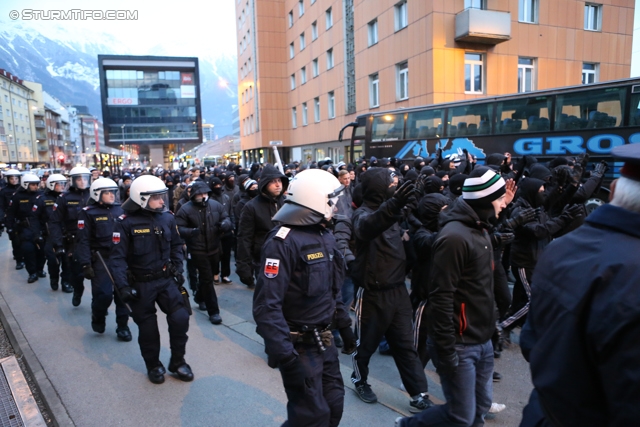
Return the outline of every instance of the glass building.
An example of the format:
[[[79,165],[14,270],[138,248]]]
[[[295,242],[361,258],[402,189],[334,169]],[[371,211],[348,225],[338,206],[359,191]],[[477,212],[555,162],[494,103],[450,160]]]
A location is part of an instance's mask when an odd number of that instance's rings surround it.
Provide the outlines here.
[[[171,158],[191,149],[202,142],[200,91],[198,67],[198,59],[190,57],[170,57],[98,55],[105,140],[107,146],[124,150],[133,144],[144,162],[145,156],[153,165],[160,164],[169,165]]]

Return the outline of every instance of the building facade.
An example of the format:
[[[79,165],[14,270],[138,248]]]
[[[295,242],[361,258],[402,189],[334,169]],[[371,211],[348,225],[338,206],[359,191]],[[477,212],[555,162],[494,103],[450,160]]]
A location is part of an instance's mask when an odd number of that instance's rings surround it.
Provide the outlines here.
[[[169,166],[170,158],[203,143],[198,62],[198,58],[98,55],[105,140],[106,145],[118,149],[133,144],[139,146],[141,156],[145,156],[151,164]]]
[[[238,68],[241,144],[246,161],[273,161],[269,147],[270,141],[283,141],[281,156],[284,161],[299,160],[303,162],[331,157],[335,161],[344,160],[347,143],[337,143],[339,130],[359,114],[454,101],[625,78],[630,75],[635,0],[603,0],[596,2],[569,0],[463,0],[441,1],[401,0],[237,0]]]

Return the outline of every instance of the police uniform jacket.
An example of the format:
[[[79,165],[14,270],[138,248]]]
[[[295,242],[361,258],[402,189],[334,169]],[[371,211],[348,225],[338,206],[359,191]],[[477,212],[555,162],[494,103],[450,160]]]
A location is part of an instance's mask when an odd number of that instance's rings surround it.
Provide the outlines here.
[[[53,247],[63,247],[65,237],[71,239],[68,241],[75,241],[75,236],[77,232],[77,224],[79,212],[87,203],[89,196],[89,189],[80,190],[73,188],[60,195],[53,206],[49,229],[51,236]]]
[[[12,196],[20,189],[20,185],[10,185],[8,184],[0,190],[0,223],[5,223],[5,218]]]
[[[83,208],[79,214],[77,226],[78,230],[76,248],[78,262],[82,265],[87,265],[91,263],[92,257],[92,252],[99,251],[102,256],[105,260],[109,257],[111,248],[115,221],[123,212],[122,207],[118,204],[109,205],[93,204]]]
[[[190,254],[211,255],[217,253],[220,247],[220,239],[223,233],[232,229],[232,224],[228,217],[227,210],[219,203],[212,199],[207,199],[206,206],[198,205],[191,201],[182,206],[175,218],[179,233],[185,240]]]
[[[40,220],[41,224],[48,224],[49,221],[53,212],[53,208],[58,197],[59,193],[47,189],[42,196],[37,199],[36,204],[38,208],[38,213]],[[44,231],[48,236],[48,226],[45,226]]]
[[[330,328],[337,329],[350,326],[351,322],[342,302],[341,291],[345,269],[344,260],[338,249],[333,234],[322,226],[293,227],[278,226],[268,233],[261,255],[261,268],[255,290],[253,304],[253,315],[257,325],[257,332],[265,340],[265,350],[269,357],[269,363],[273,368],[296,353],[289,332],[300,332],[306,328],[322,330],[333,324]]]
[[[592,212],[582,227],[552,242],[543,253],[533,274],[530,312],[520,337],[520,343],[523,354],[530,364],[534,389],[532,401],[536,394],[540,402],[525,408],[522,426],[533,426],[544,417],[555,426],[636,426],[640,417],[640,313],[640,269],[637,262],[640,249],[640,214],[607,204]]]
[[[14,194],[10,201],[6,216],[6,225],[7,229],[11,229],[20,236],[21,240],[35,242],[38,238],[42,237],[42,228],[37,210],[38,208],[36,203],[37,199],[42,196],[40,192],[29,192],[22,188]]]
[[[134,284],[128,282],[126,270],[130,270],[136,275],[154,275],[166,270],[170,261],[177,268],[177,272],[182,273],[183,269],[183,242],[178,232],[173,214],[169,212],[161,213],[156,213],[140,209],[133,212],[127,212],[116,219],[112,239],[113,245],[109,262],[116,286],[121,287]]]

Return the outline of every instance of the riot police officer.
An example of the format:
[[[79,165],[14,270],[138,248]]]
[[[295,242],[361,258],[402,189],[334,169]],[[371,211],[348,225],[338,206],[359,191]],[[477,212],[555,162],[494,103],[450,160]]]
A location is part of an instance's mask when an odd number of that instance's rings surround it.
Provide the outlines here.
[[[0,233],[6,225],[6,213],[13,195],[20,187],[20,177],[21,175],[19,171],[11,169],[5,172],[4,175],[7,181],[7,185],[0,190]],[[18,239],[14,239],[14,235],[12,233],[8,233],[12,244],[13,256],[16,262],[16,270],[23,269],[25,266]]]
[[[132,336],[128,325],[129,311],[117,294],[114,295],[114,284],[107,269],[106,263],[110,255],[112,245],[112,236],[116,218],[123,214],[120,204],[116,203],[117,184],[109,178],[99,178],[91,184],[88,205],[81,210],[78,217],[78,237],[76,247],[77,260],[82,266],[84,278],[90,280],[92,285],[92,312],[91,325],[93,330],[98,333],[104,333],[108,308],[114,298],[116,307],[116,333],[119,340],[127,342],[132,340]]]
[[[43,226],[42,230],[45,241],[44,250],[48,268],[51,289],[55,291],[59,288],[60,270],[61,263],[60,257],[55,254],[48,224],[52,214],[54,205],[58,196],[67,190],[68,182],[66,177],[61,174],[51,174],[46,181],[46,188],[44,194],[38,198],[36,204],[40,222]],[[63,286],[63,291],[68,293],[72,292],[71,286],[66,282],[67,287]]]
[[[91,174],[86,167],[74,167],[70,172],[71,181],[69,190],[58,197],[54,205],[49,230],[56,255],[62,255],[63,273],[63,290],[68,289],[70,285],[73,289],[72,305],[77,307],[81,302],[81,298],[84,291],[84,278],[81,264],[77,261],[75,247],[79,212],[86,204],[89,197],[89,182]]]
[[[343,352],[352,353],[356,347],[355,337],[351,329],[351,322],[342,302],[341,291],[345,270],[344,260],[332,233],[325,228],[333,214],[339,194],[344,188],[332,174],[318,169],[310,169],[297,174],[288,187],[289,198],[272,219],[282,224],[268,233],[261,254],[261,265],[254,297],[253,312],[259,334],[263,337],[270,368],[279,367],[288,400],[287,408],[288,420],[284,425],[301,426],[337,426],[342,416],[344,399],[344,387],[336,348],[331,330],[339,329],[344,342]]]
[[[112,237],[113,245],[109,265],[123,302],[131,305],[131,316],[139,328],[139,343],[150,381],[156,384],[164,383],[165,368],[159,359],[160,341],[156,312],[156,303],[166,315],[170,337],[171,359],[167,369],[184,381],[191,381],[194,377],[190,367],[184,360],[189,324],[188,298],[183,298],[181,285],[184,281],[182,240],[178,233],[174,216],[168,210],[168,190],[159,178],[149,175],[144,175],[134,180],[130,188],[130,198],[121,206],[126,212],[117,219]]]
[[[21,252],[24,257],[27,271],[29,275],[28,279],[28,283],[32,283],[38,280],[38,277],[47,277],[43,270],[45,261],[44,252],[44,240],[42,234],[42,230],[37,211],[37,199],[40,195],[38,188],[40,180],[35,174],[26,174],[21,177],[21,188],[12,196],[6,215],[6,224],[9,235],[13,235],[13,240],[18,242]]]

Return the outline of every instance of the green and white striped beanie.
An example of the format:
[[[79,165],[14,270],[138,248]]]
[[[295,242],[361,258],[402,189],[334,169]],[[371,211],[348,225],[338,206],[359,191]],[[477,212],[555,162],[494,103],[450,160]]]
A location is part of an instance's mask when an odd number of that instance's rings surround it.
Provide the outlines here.
[[[477,167],[464,182],[462,189],[462,196],[465,201],[471,205],[489,203],[499,198],[506,193],[505,182],[503,178],[497,173],[491,169],[486,167]]]

